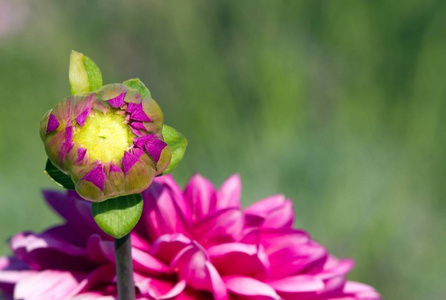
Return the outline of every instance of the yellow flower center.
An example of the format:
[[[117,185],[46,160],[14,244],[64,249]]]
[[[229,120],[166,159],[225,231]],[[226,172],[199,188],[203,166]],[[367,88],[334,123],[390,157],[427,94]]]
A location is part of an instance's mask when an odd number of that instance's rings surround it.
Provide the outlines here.
[[[73,141],[82,147],[87,149],[87,153],[89,156],[90,162],[97,160],[104,162],[119,162],[123,157],[124,153],[132,144],[135,136],[125,122],[125,116],[114,113],[113,110],[106,114],[98,113],[91,114],[87,119],[83,127],[76,127],[73,136]]]

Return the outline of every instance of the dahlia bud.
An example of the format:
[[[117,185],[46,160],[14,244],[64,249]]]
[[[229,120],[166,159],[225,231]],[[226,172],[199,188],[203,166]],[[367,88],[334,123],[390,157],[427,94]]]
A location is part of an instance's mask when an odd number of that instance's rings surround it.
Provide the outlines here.
[[[100,202],[110,198],[139,193],[149,187],[154,176],[161,174],[168,167],[171,160],[171,149],[163,139],[162,131],[163,127],[163,114],[157,103],[151,98],[123,84],[109,84],[93,92],[77,94],[69,97],[49,111],[41,120],[40,133],[50,162],[74,181],[76,191],[85,199],[96,202]],[[84,82],[81,71],[79,78],[72,78],[70,69],[70,82],[77,81],[76,87],[82,87]],[[70,68],[75,67],[71,61]],[[87,91],[92,87],[85,87]],[[82,68],[85,64],[76,67]],[[88,77],[88,71],[84,75]]]

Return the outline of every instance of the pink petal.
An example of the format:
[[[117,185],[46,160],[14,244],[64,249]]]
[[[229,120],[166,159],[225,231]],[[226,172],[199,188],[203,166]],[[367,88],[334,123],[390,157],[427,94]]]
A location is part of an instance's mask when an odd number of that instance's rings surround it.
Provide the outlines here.
[[[136,285],[140,291],[144,295],[149,295],[151,298],[159,300],[170,299],[174,298],[184,291],[186,283],[183,279],[175,283],[169,281],[156,279],[152,278],[145,278],[145,279],[136,283]]]
[[[329,279],[340,275],[344,275],[348,273],[353,267],[354,265],[354,261],[350,259],[347,259],[339,260],[331,256],[329,256],[323,268],[324,270],[322,271],[317,274],[318,278],[323,279]]]
[[[196,245],[190,245],[179,252],[172,262],[171,267],[178,272],[180,278],[185,280],[189,286],[197,290],[212,292],[215,300],[223,300],[227,299],[227,292],[224,284],[220,276],[215,268],[207,259],[205,252],[199,245],[195,244]]]
[[[243,214],[239,209],[233,208],[229,208],[227,209],[221,210],[207,216],[195,224],[195,233],[197,238],[203,245],[210,246],[210,245],[236,241],[240,237],[243,227]]]
[[[85,242],[92,233],[97,233],[104,239],[112,239],[100,229],[93,219],[91,212],[91,202],[84,200],[74,191],[70,191],[62,192],[45,190],[47,191],[43,191],[43,196],[51,207],[67,221],[67,225],[71,228],[71,232],[67,232],[64,237],[69,240],[76,241],[81,245]]]
[[[116,297],[112,296],[108,296],[104,295],[100,292],[85,292],[87,293],[83,293],[72,298],[69,300],[116,300]]]
[[[15,284],[20,280],[36,272],[29,270],[29,266],[24,262],[14,257],[8,258],[10,257],[0,257],[0,290],[4,293],[1,295],[5,296],[12,296]]]
[[[275,291],[272,287],[265,283],[260,281],[253,278],[240,276],[231,276],[223,278],[223,279],[226,286],[229,292],[234,293],[235,295],[243,297],[243,299],[258,300],[277,300],[282,299]]]
[[[151,249],[150,242],[148,241],[148,237],[144,235],[141,235],[137,230],[133,230],[131,233],[131,242],[132,248],[136,248],[147,252]]]
[[[98,263],[107,263],[115,261],[114,252],[114,244],[112,241],[104,240],[97,234],[93,234],[88,238],[87,245],[87,254],[90,259]]]
[[[227,243],[210,247],[207,252],[210,257],[213,264],[222,276],[237,275],[252,276],[257,277],[265,275],[269,267],[269,261],[261,246],[238,243]]]
[[[205,263],[205,267],[210,278],[212,288],[212,292],[215,300],[227,300],[228,298],[228,294],[226,286],[218,272],[212,264],[208,261]]]
[[[109,264],[104,264],[98,267],[82,279],[79,283],[76,288],[71,291],[71,295],[76,295],[85,292],[98,286],[110,284],[113,280],[116,275],[115,268],[115,264],[107,263]]]
[[[241,206],[240,202],[241,190],[241,183],[240,176],[237,174],[228,178],[223,184],[219,190],[217,196],[216,209],[221,209],[225,208],[234,207],[240,208]]]
[[[216,199],[217,199],[215,190],[211,182],[205,178],[197,174],[191,178],[186,186],[184,193],[186,201],[190,210],[192,214],[192,219],[197,220],[215,210],[216,203]]]
[[[147,190],[142,193],[145,206],[139,227],[144,226],[144,228],[141,228],[148,236],[154,240],[165,234],[176,233],[182,233],[188,236],[191,230],[186,217],[184,214],[184,201],[177,202],[172,197],[172,192],[168,187],[157,182],[154,182]],[[183,203],[183,208],[179,207]]]
[[[275,195],[260,201],[250,206],[245,210],[245,214],[250,215],[258,216],[263,218],[264,220],[262,227],[271,228],[289,228],[293,225],[294,215],[293,205],[290,200],[286,200],[283,195]]]
[[[380,300],[381,296],[378,294],[376,290],[369,286],[365,284],[357,282],[350,281],[345,284],[344,291],[342,291],[348,295],[354,295],[356,300]]]
[[[152,245],[150,251],[153,255],[161,260],[166,263],[171,263],[172,259],[183,249],[188,246],[192,244],[191,240],[185,236],[181,234],[165,234],[158,238]]]
[[[260,243],[264,248],[268,256],[270,263],[270,278],[281,278],[298,274],[303,271],[308,272],[313,269],[321,271],[324,264],[327,258],[327,253],[326,249],[315,243],[310,241],[308,234],[302,231],[289,229],[285,230],[272,229],[264,230],[256,230],[252,231],[242,239],[247,243]]]
[[[318,279],[314,276],[308,275],[296,275],[298,276],[287,277],[273,281],[268,281],[268,284],[273,288],[279,293],[288,294],[302,293],[315,292],[320,291],[324,289],[324,283],[322,280]]]
[[[166,174],[168,175],[159,176],[154,179],[154,181],[159,183],[163,185],[169,192],[169,193],[173,200],[178,206],[184,216],[185,216],[189,223],[190,223],[190,218],[188,217],[191,213],[187,206],[187,204],[182,192],[182,190],[170,174]]]
[[[151,275],[155,274],[164,273],[168,271],[168,267],[162,262],[148,253],[135,248],[132,248],[132,256],[134,264],[134,268],[136,272],[142,273],[147,275]]]
[[[14,292],[14,298],[17,299],[31,300],[46,299],[67,299],[68,297],[77,286],[79,283],[79,279],[70,272],[65,271],[45,270],[33,274],[22,279],[16,285]]]
[[[338,277],[333,277],[329,279],[324,280],[324,284],[325,286],[323,290],[319,292],[318,293],[319,296],[325,298],[338,297],[336,296],[344,295],[342,291],[346,282],[345,276],[336,276]]]
[[[30,233],[16,235],[11,240],[11,247],[15,254],[34,268],[39,269],[55,268],[57,269],[86,270],[90,269],[94,264],[88,258],[86,250],[82,248],[69,243],[61,237],[50,232],[45,232],[38,235]]]

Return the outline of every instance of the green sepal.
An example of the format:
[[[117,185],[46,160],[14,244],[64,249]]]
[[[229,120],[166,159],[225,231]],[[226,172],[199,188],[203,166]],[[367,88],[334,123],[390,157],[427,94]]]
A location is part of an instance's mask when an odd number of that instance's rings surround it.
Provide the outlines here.
[[[71,93],[73,95],[85,93],[94,91],[102,87],[103,84],[101,71],[97,65],[90,58],[79,52],[73,50],[70,55],[69,78]]]
[[[141,194],[132,194],[111,199],[101,202],[96,202],[92,203],[92,213],[95,221],[100,228],[106,233],[115,238],[121,238],[130,232],[135,227],[141,216],[143,208],[143,203]]]
[[[69,176],[65,174],[52,164],[50,160],[48,158],[47,161],[45,168],[45,173],[55,182],[60,186],[66,189],[71,190],[75,190],[75,186],[70,176]]]
[[[133,78],[135,79],[130,79],[126,81],[123,82],[123,84],[137,91],[137,92],[145,97],[151,98],[151,94],[149,90],[139,78]]]
[[[171,149],[172,155],[171,161],[168,167],[162,174],[166,174],[172,172],[183,158],[186,150],[187,145],[187,141],[185,137],[175,129],[165,124],[163,127],[162,133],[164,140],[168,145]]]

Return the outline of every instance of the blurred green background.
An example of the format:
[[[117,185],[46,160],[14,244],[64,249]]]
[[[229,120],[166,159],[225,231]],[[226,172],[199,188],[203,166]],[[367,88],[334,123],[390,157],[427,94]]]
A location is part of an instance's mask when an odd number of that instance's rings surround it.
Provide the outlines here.
[[[283,193],[294,200],[297,226],[304,228],[336,255],[355,258],[357,265],[349,278],[373,285],[388,299],[446,299],[445,277],[446,254],[446,157],[445,153],[446,139],[446,2],[438,0],[374,1],[261,1],[236,0],[214,1],[100,1],[0,0],[0,225],[1,255],[9,252],[6,241],[13,233],[25,230],[38,231],[58,222],[58,218],[46,207],[39,190],[55,186],[43,173],[45,155],[38,133],[39,121],[46,111],[69,94],[67,73],[70,50],[75,49],[88,55],[100,66],[106,83],[119,82],[135,77],[142,78],[164,110],[166,122],[184,133],[190,141],[186,157],[174,175],[183,185],[194,172],[202,173],[218,185],[232,173],[239,172],[243,181],[243,200],[245,204],[275,193]]]

